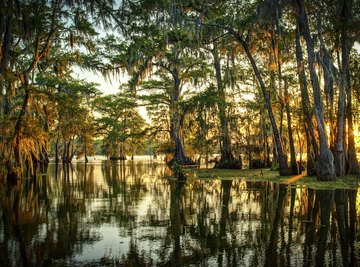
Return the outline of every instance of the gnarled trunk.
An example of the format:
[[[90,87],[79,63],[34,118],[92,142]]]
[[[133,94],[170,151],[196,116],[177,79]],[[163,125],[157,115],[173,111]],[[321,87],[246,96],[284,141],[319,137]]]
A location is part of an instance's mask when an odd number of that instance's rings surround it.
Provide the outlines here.
[[[219,161],[215,164],[214,168],[225,169],[242,169],[239,160],[234,157],[231,150],[231,143],[229,135],[228,126],[228,120],[226,114],[226,101],[225,92],[222,80],[221,67],[220,61],[216,44],[214,44],[214,48],[212,52],[214,59],[214,65],[217,83],[217,91],[219,99],[217,103],[219,114],[218,112],[220,123],[220,130],[221,134],[220,138],[221,144],[221,157]]]
[[[345,160],[344,143],[343,145],[344,137],[344,124],[345,102],[345,94],[343,78],[340,78],[343,80],[340,82],[339,91],[338,107],[337,118],[337,129],[334,150],[334,163],[337,176],[340,176],[345,174]]]
[[[310,100],[307,87],[307,81],[303,61],[304,63],[303,55],[300,42],[300,34],[299,29],[297,26],[296,35],[296,50],[297,64],[297,68],[299,79],[299,84],[301,93],[301,97],[302,109],[305,117],[304,124],[306,134],[307,148],[307,171],[308,175],[316,175],[315,163],[318,158],[318,146],[315,135],[314,128],[312,121],[312,115],[310,109]]]
[[[344,132],[345,130],[344,125],[345,103],[344,75],[342,73],[339,89],[338,105],[337,114],[336,131],[335,140],[334,144],[331,144],[333,140],[332,139],[330,143],[330,147],[334,154],[334,161],[335,169],[337,176],[345,175],[345,162],[344,139]],[[333,101],[334,87],[333,89],[334,80],[333,73],[334,71],[331,57],[326,47],[322,37],[322,25],[320,15],[317,18],[317,24],[318,32],[320,43],[320,55],[319,60],[322,64],[324,75],[324,90],[326,94],[328,100],[330,97],[330,105],[333,106]],[[333,120],[331,112],[330,116],[331,128],[333,127]],[[335,129],[331,129],[332,132]],[[332,112],[331,108],[330,111]]]
[[[352,15],[352,7],[353,1],[341,0],[341,14],[340,18],[341,32],[342,63],[343,82],[346,92],[347,103],[346,108],[346,115],[348,130],[347,141],[348,145],[347,152],[347,172],[350,174],[360,174],[359,164],[357,158],[355,147],[354,134],[353,120],[352,105],[352,94],[350,85],[349,62],[349,52],[350,48],[347,31],[348,25]]]
[[[294,6],[297,17],[298,28],[299,28],[306,42],[308,57],[308,64],[310,73],[310,77],[312,85],[314,98],[314,110],[317,123],[318,132],[320,145],[320,151],[319,156],[316,167],[318,180],[324,180],[328,181],[337,179],[336,178],[334,163],[334,159],[333,155],[328,146],[327,137],[325,126],[321,93],[320,87],[317,75],[315,68],[315,58],[314,45],[313,40],[310,33],[307,16],[305,12],[305,7],[304,0],[296,0]]]
[[[174,85],[172,98],[171,105],[171,111],[172,111],[170,119],[171,126],[170,131],[170,136],[174,143],[174,157],[169,162],[170,166],[175,163],[183,165],[196,165],[190,158],[186,156],[183,144],[182,131],[181,127],[182,123],[182,112],[179,105],[179,98],[181,90],[181,82],[179,76],[178,71],[175,67],[172,73],[174,81]]]

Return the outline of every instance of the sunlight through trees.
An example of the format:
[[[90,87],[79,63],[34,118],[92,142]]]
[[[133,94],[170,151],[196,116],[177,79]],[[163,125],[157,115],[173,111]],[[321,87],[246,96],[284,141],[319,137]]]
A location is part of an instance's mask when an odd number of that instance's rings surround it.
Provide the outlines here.
[[[193,165],[214,162],[215,168],[231,169],[252,168],[272,168],[282,175],[299,174],[305,169],[309,175],[316,175],[319,180],[335,180],[338,175],[359,174],[358,153],[360,149],[359,136],[359,49],[360,34],[357,27],[352,26],[360,23],[360,1],[324,0],[317,3],[303,0],[289,1],[268,0],[264,1],[201,1],[179,0],[175,1],[127,0],[69,1],[65,0],[45,1],[19,1],[5,0],[0,3],[0,175],[12,179],[22,178],[27,172],[34,173],[35,165],[46,164],[54,158],[56,162],[70,163],[76,157],[88,156],[100,151],[93,144],[101,144],[101,153],[113,159],[122,159],[139,153],[166,154],[169,164]],[[80,68],[120,82],[119,93],[104,96],[98,89],[98,85],[76,77],[73,68]],[[147,109],[147,118],[141,118],[139,107]]]

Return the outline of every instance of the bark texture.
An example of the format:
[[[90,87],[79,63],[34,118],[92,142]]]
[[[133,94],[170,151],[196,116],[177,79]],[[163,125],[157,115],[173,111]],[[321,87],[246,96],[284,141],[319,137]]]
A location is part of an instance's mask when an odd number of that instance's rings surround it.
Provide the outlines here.
[[[182,113],[179,104],[179,98],[181,90],[181,80],[180,80],[178,71],[175,67],[172,72],[174,83],[173,93],[172,97],[171,106],[172,113],[170,119],[171,124],[170,133],[171,138],[173,141],[175,146],[174,149],[174,157],[169,162],[170,165],[174,164],[187,165],[196,165],[190,158],[186,156],[183,144],[182,131],[181,127],[182,125]]]
[[[341,79],[339,86],[339,92],[338,103],[337,116],[336,129],[333,129],[334,125],[333,112],[333,108],[330,108],[330,112],[329,116],[330,120],[330,148],[333,152],[334,156],[334,161],[335,169],[337,176],[345,175],[345,162],[344,139],[344,135],[345,127],[344,129],[345,102],[345,98],[344,79]],[[328,105],[333,106],[334,98],[334,76],[335,68],[333,65],[330,53],[329,53],[322,36],[322,27],[321,18],[318,14],[317,18],[317,22],[318,34],[320,42],[320,47],[319,62],[321,63],[324,75],[324,89],[327,100]],[[333,137],[332,139],[331,134],[336,131],[335,137],[335,141],[333,143]]]
[[[226,103],[225,90],[222,79],[221,69],[221,65],[216,44],[214,44],[214,48],[212,52],[214,60],[214,65],[216,77],[217,85],[217,89],[219,101],[217,101],[219,120],[220,120],[221,144],[220,143],[221,155],[220,160],[215,164],[214,168],[225,169],[241,169],[241,165],[239,160],[234,157],[231,150],[231,141],[229,136],[228,123],[228,119],[226,113]]]
[[[305,119],[304,122],[304,126],[306,134],[307,146],[307,171],[308,175],[316,175],[315,163],[318,158],[318,146],[315,135],[314,126],[312,120],[312,114],[310,104],[310,99],[307,87],[307,81],[305,72],[303,55],[301,46],[300,41],[300,32],[297,26],[296,35],[296,50],[297,64],[297,68],[299,79],[299,83],[301,94],[302,111],[303,111]]]
[[[321,93],[320,86],[315,68],[315,60],[314,43],[311,35],[305,8],[304,0],[295,0],[294,3],[294,7],[295,13],[297,17],[297,21],[300,31],[306,42],[307,51],[308,57],[308,66],[313,90],[314,102],[314,111],[317,122],[318,134],[319,135],[320,151],[318,159],[316,166],[317,176],[318,180],[323,180],[328,181],[335,180],[336,176],[334,164],[334,159],[333,155],[328,146],[327,137],[325,126],[323,110],[322,98]]]
[[[340,0],[340,11],[341,38],[342,70],[342,78],[346,93],[346,99],[347,103],[346,108],[346,116],[348,129],[347,144],[348,145],[347,152],[347,172],[350,174],[359,174],[360,170],[355,148],[354,133],[353,119],[352,106],[352,94],[350,84],[349,57],[350,43],[349,45],[348,32],[349,22],[351,22],[353,1],[351,0]]]

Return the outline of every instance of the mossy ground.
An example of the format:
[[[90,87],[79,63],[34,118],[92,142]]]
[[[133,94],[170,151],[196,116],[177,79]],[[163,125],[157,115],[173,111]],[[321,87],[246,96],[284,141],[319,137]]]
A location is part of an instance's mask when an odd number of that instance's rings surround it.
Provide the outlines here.
[[[354,189],[359,188],[360,184],[360,176],[358,175],[345,175],[347,176],[342,176],[337,178],[336,181],[317,181],[316,177],[314,176],[305,176],[295,182],[295,185],[304,186],[310,188],[321,190],[322,189]]]
[[[241,170],[217,169],[186,169],[186,174],[187,172],[189,178],[200,179],[218,179],[225,180],[238,179],[242,179],[248,181],[268,181],[276,183],[286,183],[288,179],[292,178],[294,176],[280,176],[278,171],[272,171],[268,169],[254,170],[247,169]],[[338,177],[336,181],[327,182],[321,181],[317,181],[316,177],[308,176],[304,176],[300,178],[291,184],[291,186],[295,186],[311,188],[316,189],[354,189],[360,187],[360,175],[349,175],[345,176]]]

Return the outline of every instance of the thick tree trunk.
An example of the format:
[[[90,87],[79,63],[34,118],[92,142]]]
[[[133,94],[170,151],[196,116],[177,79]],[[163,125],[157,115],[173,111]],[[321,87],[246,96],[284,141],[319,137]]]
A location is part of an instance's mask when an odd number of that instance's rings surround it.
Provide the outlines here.
[[[295,13],[297,17],[298,26],[303,35],[306,42],[308,57],[308,63],[313,91],[314,99],[314,107],[315,115],[317,122],[318,131],[320,146],[320,151],[319,156],[316,167],[317,171],[317,176],[318,180],[324,180],[328,181],[337,179],[336,178],[334,163],[334,159],[333,155],[328,146],[327,137],[325,126],[321,93],[320,87],[317,75],[315,68],[315,58],[314,45],[309,28],[307,16],[305,12],[305,7],[304,0],[294,0],[295,6]]]
[[[62,163],[66,163],[66,159],[67,151],[66,153],[67,146],[65,140],[63,143],[63,149],[61,159],[62,157]]]
[[[69,163],[70,151],[69,153],[70,147],[70,141],[64,141],[63,148],[62,159],[62,163],[64,164]]]
[[[71,161],[71,149],[70,151],[71,145],[71,141],[68,141],[67,146],[66,152],[66,156],[67,162],[65,163],[70,163]]]
[[[306,165],[307,175],[313,176],[316,175],[316,159],[314,151],[313,152],[313,147],[310,140],[311,138],[309,133],[309,129],[308,131],[305,125],[305,131],[307,146],[307,161]]]
[[[357,158],[355,147],[354,134],[353,120],[352,109],[352,94],[350,85],[349,56],[349,52],[350,48],[347,31],[349,22],[352,16],[352,9],[353,1],[340,0],[341,12],[340,20],[341,30],[341,37],[342,59],[342,73],[344,85],[346,92],[347,103],[346,110],[346,116],[348,129],[347,136],[347,143],[348,147],[347,152],[347,173],[352,174],[360,174],[359,164]]]
[[[288,167],[286,155],[283,153],[283,149],[278,129],[272,107],[269,93],[266,87],[259,70],[247,44],[237,32],[231,32],[240,43],[242,46],[250,62],[261,88],[263,96],[265,101],[265,105],[268,112],[268,114],[272,128],[273,133],[277,152],[279,159],[279,169],[280,175],[288,175],[291,173]]]
[[[173,141],[175,146],[174,155],[173,159],[170,160],[169,163],[171,165],[175,163],[183,165],[196,165],[190,158],[186,156],[183,144],[182,131],[181,127],[182,121],[182,112],[179,105],[179,99],[181,88],[180,80],[178,72],[176,68],[175,68],[172,73],[174,81],[174,85],[172,98],[171,109],[172,110],[171,117],[171,121],[170,136]]]
[[[312,121],[312,115],[310,109],[310,100],[307,87],[307,81],[305,72],[303,55],[300,42],[300,33],[297,27],[296,34],[296,47],[297,67],[301,96],[302,109],[305,117],[304,124],[306,134],[307,148],[307,171],[308,175],[316,175],[315,164],[318,158],[318,146],[315,135],[314,127]]]
[[[317,20],[317,24],[318,32],[320,43],[320,51],[318,59],[322,66],[324,77],[324,88],[326,100],[327,116],[329,121],[330,131],[330,147],[331,151],[335,151],[336,135],[334,112],[334,75],[336,74],[336,70],[334,67],[331,56],[327,49],[322,37],[322,29],[321,18],[318,14]]]
[[[332,150],[334,154],[334,161],[335,169],[337,176],[345,175],[345,162],[344,139],[344,133],[345,131],[344,126],[345,104],[345,96],[344,79],[344,75],[342,75],[339,88],[338,106],[337,113],[336,133],[335,140]],[[320,55],[319,60],[322,64],[324,76],[324,90],[326,94],[327,98],[330,98],[330,106],[333,106],[334,83],[333,70],[333,66],[331,57],[326,47],[322,37],[322,25],[320,15],[317,19],[317,24],[318,32],[320,43]],[[332,148],[332,142],[330,142],[330,148]],[[333,127],[332,123],[329,127]],[[331,113],[332,111],[331,107],[330,109]],[[333,116],[330,114],[330,118]],[[331,122],[334,119],[330,119]]]
[[[343,80],[340,82],[339,91],[338,105],[337,120],[337,129],[334,150],[334,163],[337,176],[340,176],[345,174],[345,155],[343,142],[344,140],[344,125],[345,103],[345,92]]]
[[[58,164],[59,162],[59,155],[58,152],[59,154],[58,148],[59,144],[59,140],[56,140],[55,147],[55,164]]]
[[[220,61],[216,44],[214,44],[214,48],[212,52],[214,59],[214,66],[216,75],[217,85],[217,91],[219,99],[217,103],[218,108],[219,112],[220,127],[221,137],[220,136],[221,157],[219,161],[215,164],[214,168],[225,169],[241,169],[240,163],[233,155],[231,149],[231,143],[229,135],[228,126],[228,121],[226,113],[226,103],[225,92],[222,80],[221,67]]]

